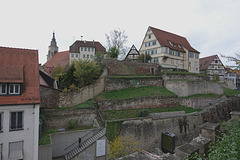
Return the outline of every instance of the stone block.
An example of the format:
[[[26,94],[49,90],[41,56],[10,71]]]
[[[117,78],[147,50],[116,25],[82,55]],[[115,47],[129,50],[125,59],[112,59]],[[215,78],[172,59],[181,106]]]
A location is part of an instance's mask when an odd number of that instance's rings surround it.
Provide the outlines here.
[[[193,139],[190,144],[194,145],[195,147],[199,148],[199,154],[203,155],[205,153],[206,155],[209,149],[209,145],[211,141],[211,139],[206,138],[200,135],[199,136]]]
[[[238,111],[232,111],[231,113],[230,111],[231,119],[240,119],[240,112]]]
[[[206,123],[203,124],[199,126],[201,130],[201,135],[206,138],[208,138],[212,140],[212,142],[215,142],[216,140],[216,136],[220,135],[219,134],[220,126],[219,124],[206,122]]]
[[[199,153],[199,148],[194,146],[195,145],[187,144],[189,143],[185,144],[181,146],[180,146],[177,148],[176,148],[175,152],[176,150],[176,156],[182,159],[184,159],[184,157],[188,156],[188,155],[196,153]]]

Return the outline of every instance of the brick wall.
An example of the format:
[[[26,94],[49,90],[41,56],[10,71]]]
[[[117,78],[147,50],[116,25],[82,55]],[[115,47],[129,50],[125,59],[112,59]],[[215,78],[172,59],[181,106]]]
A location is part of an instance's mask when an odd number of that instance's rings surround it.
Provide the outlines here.
[[[162,79],[159,77],[151,77],[147,78],[143,77],[135,77],[137,78],[132,77],[134,78],[106,78],[105,89],[105,91],[115,90],[126,89],[124,88],[134,87],[151,86],[155,86],[162,87]]]

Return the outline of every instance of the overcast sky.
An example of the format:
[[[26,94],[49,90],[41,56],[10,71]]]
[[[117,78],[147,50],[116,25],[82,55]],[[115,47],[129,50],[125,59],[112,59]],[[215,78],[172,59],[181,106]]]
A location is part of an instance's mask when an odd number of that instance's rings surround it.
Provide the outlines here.
[[[84,40],[93,40],[101,42],[106,47],[106,38],[104,34],[119,28],[126,31],[125,32],[128,37],[128,47],[131,47],[133,43],[139,49],[145,34],[149,25],[166,31],[180,35],[187,38],[192,47],[201,52],[200,57],[204,57],[221,53],[227,55],[234,55],[234,53],[240,53],[240,0],[144,0],[52,0],[5,0],[0,2],[0,46],[36,49],[39,51],[39,62],[43,64],[47,59],[46,57],[52,36],[53,31],[55,31],[57,43],[60,51],[68,50],[70,45],[76,40],[80,40],[82,35]],[[221,58],[225,64],[225,60]]]

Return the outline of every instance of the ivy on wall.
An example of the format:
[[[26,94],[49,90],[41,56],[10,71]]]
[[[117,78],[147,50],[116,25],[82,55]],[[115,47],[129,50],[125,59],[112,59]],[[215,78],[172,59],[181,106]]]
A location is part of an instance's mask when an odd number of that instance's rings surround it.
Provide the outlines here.
[[[106,125],[106,134],[107,138],[109,141],[113,141],[119,134],[121,125],[123,122],[124,121],[108,121]]]

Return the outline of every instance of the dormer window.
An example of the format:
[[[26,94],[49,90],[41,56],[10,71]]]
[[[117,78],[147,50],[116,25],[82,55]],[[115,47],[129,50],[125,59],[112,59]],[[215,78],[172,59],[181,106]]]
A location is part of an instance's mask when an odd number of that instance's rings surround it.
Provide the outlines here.
[[[7,93],[7,84],[0,84],[0,95],[6,95]]]
[[[170,40],[169,43],[172,47],[173,45],[173,44]]]
[[[20,84],[10,84],[9,87],[9,94],[20,94]]]
[[[182,48],[180,47],[182,46],[178,45],[179,48]]]

